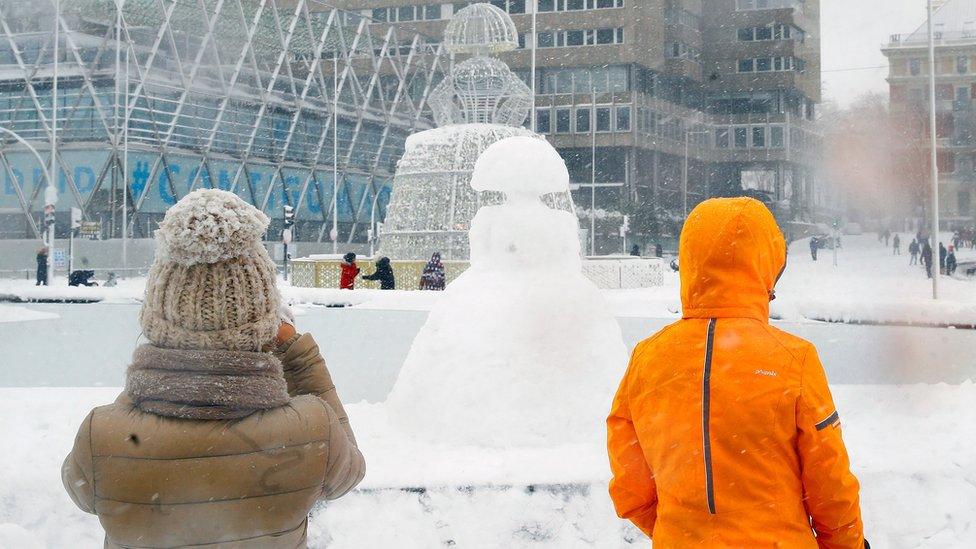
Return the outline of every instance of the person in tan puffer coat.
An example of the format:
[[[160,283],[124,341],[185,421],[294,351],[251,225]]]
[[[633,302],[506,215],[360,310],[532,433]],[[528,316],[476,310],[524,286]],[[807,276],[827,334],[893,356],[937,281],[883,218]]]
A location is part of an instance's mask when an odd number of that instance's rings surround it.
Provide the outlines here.
[[[125,390],[113,404],[97,407],[86,416],[61,470],[67,494],[83,510],[97,515],[106,532],[105,547],[305,548],[308,512],[319,499],[336,499],[355,487],[364,476],[365,464],[334,385],[311,334],[297,335],[289,317],[281,318],[274,266],[259,240],[267,227],[268,218],[233,194],[211,189],[191,193],[169,210],[157,233],[157,256],[149,275],[140,321],[149,344],[137,347],[127,373]]]

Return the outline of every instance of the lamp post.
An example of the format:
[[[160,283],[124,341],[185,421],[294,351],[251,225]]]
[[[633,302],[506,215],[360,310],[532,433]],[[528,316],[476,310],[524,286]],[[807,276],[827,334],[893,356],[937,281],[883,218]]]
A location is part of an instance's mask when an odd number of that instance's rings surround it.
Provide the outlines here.
[[[58,172],[57,165],[57,139],[58,117],[58,90],[59,68],[60,18],[60,0],[54,0],[53,64],[52,87],[52,115],[51,138],[50,165],[48,173],[48,185],[45,191],[45,215],[47,224],[49,253],[47,254],[48,270],[49,275],[53,278],[53,250],[55,234],[54,210],[58,197],[57,187],[50,176],[56,177]]]
[[[536,132],[536,95],[537,91],[536,87],[537,53],[537,15],[539,7],[539,0],[533,0],[532,5],[531,28],[531,80],[532,96],[530,120],[530,126],[533,132]]]
[[[927,13],[929,73],[929,93],[930,103],[929,122],[931,155],[930,159],[931,167],[931,189],[932,211],[931,239],[932,259],[934,272],[932,278],[932,291],[933,299],[938,299],[939,277],[941,273],[939,266],[939,250],[938,246],[939,222],[939,194],[938,183],[939,173],[937,163],[936,97],[935,41],[933,29],[933,0],[928,0]]]
[[[51,182],[51,178],[48,164],[47,163],[36,149],[27,141],[17,133],[5,127],[0,126],[0,132],[9,136],[27,149],[35,158],[42,169],[42,173],[47,183],[47,189],[54,189]],[[45,193],[47,199],[47,190]]]
[[[690,135],[709,135],[710,132],[706,130],[702,131],[696,131],[686,130],[684,141],[684,154],[682,170],[682,195],[683,217],[686,220],[689,212],[688,205],[688,190],[689,168],[690,144]]]
[[[332,252],[334,255],[338,253],[338,203],[338,134],[337,130],[338,120],[338,57],[339,53],[337,49],[333,56],[333,187],[332,202],[333,206],[332,219],[332,228],[330,232],[330,237],[332,241]]]

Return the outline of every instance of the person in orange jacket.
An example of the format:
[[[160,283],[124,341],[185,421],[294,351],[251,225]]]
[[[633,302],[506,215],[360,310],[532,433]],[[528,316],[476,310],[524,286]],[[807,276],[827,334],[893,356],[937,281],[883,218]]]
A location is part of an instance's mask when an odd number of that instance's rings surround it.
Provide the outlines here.
[[[859,505],[859,484],[853,474],[823,367],[812,344],[768,325],[769,301],[774,298],[774,287],[786,264],[787,245],[770,211],[760,202],[750,198],[711,199],[697,206],[687,219],[680,239],[679,256],[683,318],[637,346],[608,416],[608,448],[613,476],[609,491],[618,515],[631,521],[653,540],[655,547],[769,547],[849,549],[866,547]]]

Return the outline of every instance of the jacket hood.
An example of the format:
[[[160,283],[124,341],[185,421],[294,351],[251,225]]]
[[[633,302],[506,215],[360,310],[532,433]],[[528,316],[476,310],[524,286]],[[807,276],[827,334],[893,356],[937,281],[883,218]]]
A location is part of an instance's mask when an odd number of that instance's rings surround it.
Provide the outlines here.
[[[722,198],[706,200],[693,210],[686,221],[680,237],[679,254],[682,305],[684,318],[707,318],[740,317],[768,321],[769,305],[775,285],[786,266],[786,242],[772,214],[764,204],[752,198]]]

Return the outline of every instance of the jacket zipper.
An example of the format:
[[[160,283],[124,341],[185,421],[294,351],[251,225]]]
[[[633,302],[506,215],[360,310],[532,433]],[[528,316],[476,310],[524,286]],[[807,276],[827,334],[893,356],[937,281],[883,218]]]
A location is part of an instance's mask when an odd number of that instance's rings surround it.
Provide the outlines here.
[[[714,490],[710,436],[710,383],[713,348],[716,319],[712,317],[708,324],[703,376],[702,407],[703,452],[704,456],[706,496],[708,510],[710,514],[716,514],[714,495]]]

